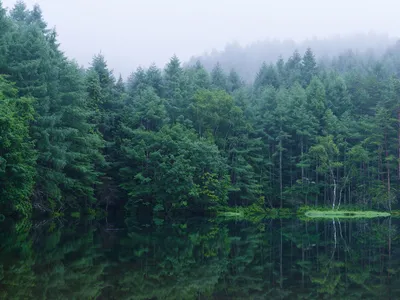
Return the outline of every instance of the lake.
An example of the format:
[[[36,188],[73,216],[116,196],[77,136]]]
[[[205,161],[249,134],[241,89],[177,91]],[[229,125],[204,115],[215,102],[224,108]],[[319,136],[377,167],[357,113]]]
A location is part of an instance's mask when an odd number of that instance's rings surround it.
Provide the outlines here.
[[[104,221],[59,219],[43,221],[32,221],[24,220],[13,224],[6,219],[0,226],[0,299],[6,299],[400,299],[400,276],[399,219],[382,218],[363,220],[344,220],[334,219],[308,222],[297,219],[267,219],[255,222],[231,219],[192,218],[168,220],[137,220],[127,219],[112,223]]]

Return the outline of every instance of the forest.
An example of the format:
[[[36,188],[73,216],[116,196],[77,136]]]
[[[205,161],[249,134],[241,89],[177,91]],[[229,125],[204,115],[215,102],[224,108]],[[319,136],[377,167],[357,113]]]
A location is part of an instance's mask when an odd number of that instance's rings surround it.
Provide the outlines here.
[[[133,215],[143,212],[157,214],[199,213],[209,211],[222,211],[231,207],[296,208],[303,206],[326,206],[334,208],[349,206],[390,211],[397,204],[400,181],[400,44],[392,44],[380,56],[372,57],[348,51],[325,63],[319,63],[311,47],[302,52],[294,51],[289,58],[260,64],[252,82],[243,79],[235,69],[227,70],[217,62],[210,72],[199,62],[186,65],[174,55],[162,70],[155,65],[134,70],[127,80],[114,75],[102,54],[95,55],[89,68],[84,68],[61,52],[56,32],[47,26],[39,6],[29,9],[20,1],[8,13],[0,4],[0,214],[28,217],[34,212],[60,214],[66,211],[88,213],[99,210],[122,209]]]

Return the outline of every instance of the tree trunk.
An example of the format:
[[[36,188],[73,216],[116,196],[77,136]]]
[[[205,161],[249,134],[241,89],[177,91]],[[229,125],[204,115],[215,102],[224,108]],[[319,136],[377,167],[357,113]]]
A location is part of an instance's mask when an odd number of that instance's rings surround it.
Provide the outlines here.
[[[279,148],[279,167],[280,185],[280,208],[283,208],[283,183],[282,166],[282,151],[283,153],[282,144],[282,137],[280,137]],[[282,132],[281,133],[282,135]]]
[[[283,286],[283,233],[282,219],[280,219],[280,287],[282,290]]]
[[[388,274],[388,278],[390,281],[390,274],[389,269],[391,269],[391,246],[392,242],[391,231],[391,216],[388,221],[389,222],[388,227],[388,268],[387,266]]]
[[[388,159],[388,154],[387,137],[387,133],[385,130],[385,154],[386,160],[387,178],[387,188],[388,206],[390,212],[391,210],[391,197],[390,192],[391,194],[390,177],[390,165]]]
[[[400,181],[400,110],[399,108],[397,113],[398,121],[398,181]]]
[[[304,152],[303,137],[301,137],[301,160],[302,162]],[[304,167],[302,163],[301,170],[301,175],[302,181],[303,183],[304,175]],[[400,158],[400,129],[399,131],[399,160]],[[399,163],[399,171],[400,169],[400,161]],[[399,173],[400,175],[400,170]]]
[[[320,191],[318,187],[318,192],[315,199],[315,206],[318,206],[318,202]],[[315,169],[316,175],[316,183],[317,187],[319,186],[319,182],[318,179],[319,181],[317,167],[316,165],[316,171]]]
[[[334,187],[333,191],[332,208],[334,211],[336,202],[337,184],[336,179],[334,173],[332,169],[330,169],[331,174],[333,181]]]

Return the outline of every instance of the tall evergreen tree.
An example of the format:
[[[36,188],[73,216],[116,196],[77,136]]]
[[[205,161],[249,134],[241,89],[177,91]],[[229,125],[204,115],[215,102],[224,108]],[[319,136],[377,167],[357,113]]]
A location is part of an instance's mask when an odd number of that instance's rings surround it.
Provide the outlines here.
[[[164,70],[164,77],[163,75],[165,89],[166,107],[170,118],[174,123],[180,115],[184,114],[182,110],[187,107],[189,101],[187,92],[188,90],[188,82],[186,74],[184,72],[180,62],[176,55],[174,55],[166,66]]]
[[[312,78],[317,75],[317,65],[314,54],[310,48],[307,48],[302,60],[301,71],[302,81],[303,87],[306,87],[310,83]]]
[[[239,89],[243,86],[243,83],[238,74],[234,69],[230,69],[232,70],[230,71],[227,79],[228,81],[228,90],[229,92],[233,92]]]
[[[68,205],[78,207],[90,207],[95,201],[95,195],[94,186],[99,183],[99,171],[95,167],[104,159],[101,153],[101,149],[103,145],[101,137],[94,129],[95,125],[90,123],[91,111],[85,97],[84,82],[77,65],[68,61],[64,61],[60,69],[60,89],[59,89],[61,105],[63,112],[61,122],[67,133],[65,138],[68,143],[68,147],[66,157],[66,164],[64,168],[65,178],[63,185],[63,194],[68,196],[69,201]],[[80,202],[85,200],[85,205]]]
[[[270,85],[276,88],[280,87],[279,86],[279,81],[278,74],[276,70],[272,64],[268,65],[264,63],[263,63],[259,71],[256,76],[255,83],[254,81],[254,86],[256,90],[267,86]]]
[[[0,209],[3,214],[15,210],[22,215],[26,217],[30,215],[32,208],[30,197],[33,189],[35,176],[36,152],[34,149],[34,145],[29,136],[29,123],[33,120],[34,114],[33,99],[27,98],[18,98],[16,88],[2,76],[0,76]]]
[[[213,88],[222,90],[227,91],[228,91],[228,83],[227,78],[220,64],[218,62],[213,69],[211,73],[211,83]]]
[[[146,81],[147,85],[153,88],[159,97],[163,97],[164,95],[164,87],[161,69],[157,68],[155,64],[152,64],[148,69],[146,72]]]

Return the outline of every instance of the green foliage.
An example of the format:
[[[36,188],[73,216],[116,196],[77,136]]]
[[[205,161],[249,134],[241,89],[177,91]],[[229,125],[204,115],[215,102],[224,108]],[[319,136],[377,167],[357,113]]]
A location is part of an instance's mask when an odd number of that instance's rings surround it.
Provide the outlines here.
[[[34,186],[36,155],[32,142],[29,136],[29,124],[34,118],[33,100],[29,98],[18,98],[16,88],[2,76],[0,76],[0,206],[3,211],[13,210],[14,209],[23,216],[28,217],[32,208],[29,200]]]
[[[228,81],[226,76],[219,63],[217,63],[215,67],[213,69],[211,73],[211,83],[213,88],[221,90],[228,90]]]
[[[186,128],[182,125],[178,124],[172,126],[166,125],[156,132],[139,129],[133,130],[126,128],[127,138],[123,139],[122,148],[125,158],[124,166],[120,171],[122,182],[121,186],[126,190],[131,201],[143,204],[162,205],[167,212],[173,209],[190,207],[189,208],[224,205],[227,199],[227,192],[229,185],[225,172],[225,164],[216,147],[207,140],[198,137],[194,131]]]

